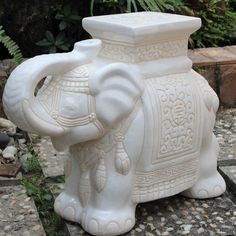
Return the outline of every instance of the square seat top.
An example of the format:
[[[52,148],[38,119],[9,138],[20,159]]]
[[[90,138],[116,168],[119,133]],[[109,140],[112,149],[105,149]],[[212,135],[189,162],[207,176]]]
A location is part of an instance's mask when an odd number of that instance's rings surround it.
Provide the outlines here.
[[[94,38],[98,38],[117,41],[132,43],[139,43],[147,41],[151,41],[160,39],[164,39],[189,37],[191,33],[195,32],[201,25],[201,19],[199,18],[180,15],[164,13],[154,12],[138,12],[136,13],[129,13],[108,15],[100,16],[88,17],[83,19],[83,25],[84,29],[88,31]]]

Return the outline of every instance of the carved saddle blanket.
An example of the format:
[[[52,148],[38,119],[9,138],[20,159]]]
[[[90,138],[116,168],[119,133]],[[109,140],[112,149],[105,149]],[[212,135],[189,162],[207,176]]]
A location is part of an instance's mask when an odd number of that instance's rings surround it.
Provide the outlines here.
[[[191,72],[182,74],[170,75],[157,78],[147,79],[145,82],[146,86],[143,101],[145,125],[145,131],[143,151],[137,166],[136,181],[133,198],[138,202],[143,202],[169,196],[182,191],[187,188],[193,185],[198,177],[198,158],[200,150],[202,137],[202,123],[201,96],[199,92],[196,75]]]

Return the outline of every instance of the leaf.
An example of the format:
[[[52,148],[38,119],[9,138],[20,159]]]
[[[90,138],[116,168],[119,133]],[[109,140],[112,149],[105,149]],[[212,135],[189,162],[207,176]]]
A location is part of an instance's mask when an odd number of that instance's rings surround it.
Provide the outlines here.
[[[69,18],[72,20],[78,21],[82,19],[82,17],[78,15],[71,15]]]
[[[59,20],[63,20],[64,19],[64,15],[59,13],[57,15],[56,13],[55,19]]]
[[[45,33],[46,37],[50,43],[51,42],[54,43],[55,39],[53,34],[49,31],[46,31]]]
[[[50,46],[53,44],[46,39],[44,39],[39,41],[35,44],[38,46]]]
[[[64,5],[63,12],[65,16],[69,16],[71,12],[71,5],[69,4],[68,3],[65,7]]]
[[[96,190],[100,193],[103,189],[105,185],[106,181],[106,171],[105,162],[104,158],[101,158],[98,163],[96,167],[94,178],[95,178],[94,181]]]
[[[51,201],[52,200],[52,196],[49,194],[44,194],[43,196],[43,200],[44,199],[48,201]]]
[[[94,5],[94,1],[96,0],[91,0],[90,7],[90,15],[93,16]]]
[[[67,25],[68,24],[64,21],[61,21],[59,25],[59,28],[62,32],[62,30],[66,29]]]
[[[6,35],[5,30],[4,30],[2,25],[0,25],[0,43],[2,43],[7,50],[8,50],[9,54],[13,56],[16,63],[19,64],[23,60],[23,56],[18,45],[17,45],[15,41],[13,41],[10,37]]]
[[[55,46],[52,46],[51,48],[50,46],[49,53],[56,53],[57,51],[56,47]]]
[[[56,44],[60,44],[60,42],[64,42],[65,40],[65,32],[60,32],[56,37],[55,45]]]
[[[68,51],[69,49],[70,48],[66,45],[58,45],[58,48],[64,51]]]

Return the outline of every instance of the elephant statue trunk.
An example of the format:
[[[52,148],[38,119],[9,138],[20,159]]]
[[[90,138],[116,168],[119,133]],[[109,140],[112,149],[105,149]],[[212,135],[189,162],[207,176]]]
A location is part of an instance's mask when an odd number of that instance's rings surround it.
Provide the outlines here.
[[[49,75],[53,75],[54,76],[65,73],[80,65],[86,64],[92,61],[97,55],[101,47],[101,41],[96,39],[86,40],[82,42],[76,43],[72,52],[66,53],[45,55],[37,56],[24,62],[15,69],[10,76],[6,84],[3,96],[3,103],[6,114],[18,127],[29,132],[37,132],[43,135],[49,135],[53,137],[60,136],[65,133],[65,129],[57,125],[56,122],[47,115],[37,100],[34,94],[36,87],[40,80]],[[41,115],[36,114],[35,109],[42,111]]]

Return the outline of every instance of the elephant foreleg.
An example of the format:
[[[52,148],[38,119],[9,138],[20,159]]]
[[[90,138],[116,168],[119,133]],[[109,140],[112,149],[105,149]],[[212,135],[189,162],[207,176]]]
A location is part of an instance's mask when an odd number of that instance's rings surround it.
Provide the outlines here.
[[[61,216],[63,218],[67,220],[76,222],[80,222],[81,215],[82,209],[79,197],[79,181],[81,177],[79,166],[76,157],[69,157],[66,164],[67,174],[66,172],[65,186],[64,190],[56,199],[54,204],[54,208],[55,212]]]
[[[82,218],[82,225],[85,230],[92,234],[97,235],[109,235],[109,236],[121,234],[130,230],[134,226],[135,222],[135,210],[136,204],[133,203],[131,198],[132,194],[132,189],[134,182],[134,175],[132,167],[130,171],[127,175],[119,174],[116,170],[114,166],[114,158],[107,157],[105,162],[101,161],[104,163],[104,167],[100,167],[97,164],[91,171],[91,198],[86,208],[85,206]],[[96,171],[100,171],[101,177]],[[101,181],[100,183],[96,183],[96,181]],[[101,178],[100,180],[97,178]]]

